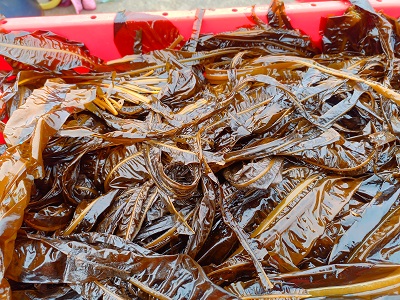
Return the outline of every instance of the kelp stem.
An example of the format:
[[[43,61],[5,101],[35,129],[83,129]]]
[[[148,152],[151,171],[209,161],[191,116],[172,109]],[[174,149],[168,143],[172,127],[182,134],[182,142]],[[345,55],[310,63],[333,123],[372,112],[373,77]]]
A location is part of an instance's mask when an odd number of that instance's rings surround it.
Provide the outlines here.
[[[171,300],[173,299],[169,297],[162,294],[155,290],[150,288],[139,281],[131,277],[131,278],[128,279],[129,282],[138,288],[147,293],[153,297],[160,300]]]
[[[283,294],[279,295],[275,294],[269,294],[267,295],[255,295],[245,296],[241,297],[242,300],[261,299],[303,299],[311,297],[311,295],[309,294]]]
[[[307,292],[314,297],[323,297],[336,296],[351,295],[355,295],[367,292],[372,292],[376,290],[391,289],[400,286],[400,270],[393,273],[389,276],[375,280],[358,283],[354,284],[339,286],[333,286],[317,288],[309,289],[308,288]]]

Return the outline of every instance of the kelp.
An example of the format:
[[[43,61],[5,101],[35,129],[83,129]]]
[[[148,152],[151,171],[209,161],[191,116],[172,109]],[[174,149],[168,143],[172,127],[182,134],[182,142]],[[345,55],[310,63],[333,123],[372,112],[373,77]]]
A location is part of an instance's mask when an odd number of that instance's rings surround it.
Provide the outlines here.
[[[209,281],[196,263],[187,256],[183,255],[169,256],[162,256],[150,253],[133,245],[127,244],[127,246],[116,237],[110,239],[106,237],[86,234],[77,237],[71,236],[72,240],[63,240],[30,235],[20,239],[16,247],[16,255],[21,255],[28,252],[39,256],[43,255],[51,257],[50,261],[38,265],[29,263],[25,260],[19,260],[24,264],[17,264],[12,267],[15,273],[10,272],[8,276],[12,279],[27,282],[57,283],[62,282],[73,284],[80,284],[96,280],[101,280],[114,277],[119,277],[132,285],[133,289],[137,288],[137,296],[146,293],[161,299],[168,299],[172,296],[182,298],[204,299],[203,289],[207,291],[207,297],[217,297],[223,299],[231,299],[235,297]],[[60,264],[60,268],[48,271],[48,263]],[[196,289],[185,288],[185,285],[191,286],[195,282]],[[164,272],[156,272],[161,266]],[[178,285],[181,289],[177,290],[173,287]],[[82,255],[73,255],[78,251]],[[155,284],[161,280],[161,284]]]
[[[36,289],[32,287],[21,290],[14,290],[12,293],[12,297],[16,299],[27,299],[36,298],[40,299],[41,298],[48,297],[54,299],[61,299],[66,298],[68,299],[79,300],[83,299],[81,295],[74,291],[70,286],[66,285],[48,285],[42,284],[44,285],[38,285]]]
[[[2,172],[0,176],[1,206],[0,223],[2,228],[1,241],[1,272],[2,280],[0,284],[0,293],[6,295],[10,295],[11,291],[7,281],[5,277],[5,273],[11,261],[11,254],[13,251],[15,239],[18,229],[22,225],[24,210],[29,201],[32,182],[33,178],[30,174],[30,169],[27,161],[21,155],[16,147],[7,150],[1,157],[0,166]]]
[[[400,268],[399,123],[400,83],[398,69],[400,32],[399,21],[374,11],[366,1],[354,0],[343,16],[327,18],[322,25],[322,49],[315,47],[310,38],[291,25],[282,2],[273,0],[267,15],[268,23],[264,23],[253,8],[251,15],[254,26],[217,34],[201,34],[203,11],[199,10],[191,39],[186,42],[170,22],[156,16],[153,23],[129,18],[146,15],[119,14],[115,22],[115,40],[121,53],[131,55],[105,63],[90,54],[85,46],[48,32],[0,33],[0,52],[15,69],[1,74],[0,115],[4,120],[0,126],[6,140],[0,151],[0,294],[19,299],[233,299],[373,298],[399,294]],[[84,67],[87,73],[79,75],[77,67]],[[130,40],[122,44],[128,33]]]
[[[47,31],[37,31],[33,33],[23,32],[2,33],[0,37],[0,45],[1,47],[0,54],[14,62],[18,64],[23,64],[35,69],[46,71],[53,71],[58,73],[65,70],[70,70],[79,67],[86,67],[90,69],[95,69],[102,65],[102,61],[100,59],[90,55],[88,49],[81,43],[73,42]]]
[[[347,230],[334,247],[331,252],[329,262],[338,262],[347,256],[348,256],[347,260],[352,261],[358,257],[357,253],[361,254],[360,251],[367,242],[369,237],[368,235],[372,235],[374,231],[378,230],[382,226],[380,223],[385,221],[386,215],[392,213],[393,207],[399,198],[398,191],[398,184],[395,179],[393,183],[388,177],[376,194],[376,195],[362,213],[361,217],[352,227]],[[374,210],[374,214],[371,214],[374,207],[379,207],[379,211]],[[351,241],[346,241],[350,235],[352,236]],[[357,237],[354,237],[354,232],[352,235],[353,230],[357,233]]]

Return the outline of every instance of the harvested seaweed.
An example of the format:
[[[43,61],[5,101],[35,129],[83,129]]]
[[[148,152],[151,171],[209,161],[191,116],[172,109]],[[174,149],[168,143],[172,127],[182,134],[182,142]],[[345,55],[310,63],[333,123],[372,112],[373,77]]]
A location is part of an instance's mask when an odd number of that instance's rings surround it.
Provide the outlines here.
[[[1,116],[8,116],[8,122],[0,124],[6,142],[0,152],[0,294],[18,299],[51,297],[57,299],[299,299],[317,297],[375,297],[400,293],[400,227],[399,136],[400,132],[399,21],[374,11],[366,1],[354,0],[343,16],[327,18],[323,30],[322,51],[315,47],[310,38],[292,27],[281,2],[273,1],[268,13],[269,24],[264,24],[253,11],[254,27],[217,34],[200,34],[201,10],[192,39],[184,43],[176,30],[164,41],[150,25],[140,31],[140,24],[122,24],[128,15],[118,15],[116,34],[119,38],[132,29],[136,37],[129,46],[136,54],[106,63],[91,55],[82,44],[69,41],[48,32],[0,34],[0,52],[15,68],[9,73],[2,73]],[[148,52],[154,39],[157,50]],[[76,72],[82,66],[90,72]]]

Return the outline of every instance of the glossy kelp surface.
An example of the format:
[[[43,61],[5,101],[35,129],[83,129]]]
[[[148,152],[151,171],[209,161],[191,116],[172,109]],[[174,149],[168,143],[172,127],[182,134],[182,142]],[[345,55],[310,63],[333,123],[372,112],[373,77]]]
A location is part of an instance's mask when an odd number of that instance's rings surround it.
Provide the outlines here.
[[[373,298],[399,294],[400,271],[399,122],[400,84],[398,75],[400,34],[398,21],[376,12],[364,1],[354,0],[344,15],[327,18],[322,29],[322,49],[315,48],[309,37],[292,27],[281,2],[273,1],[268,13],[269,24],[265,24],[253,13],[254,26],[215,35],[199,35],[203,11],[198,11],[191,39],[185,42],[169,24],[136,23],[129,14],[120,14],[116,20],[115,37],[121,41],[129,34],[131,39],[124,50],[135,54],[106,63],[92,56],[82,44],[68,41],[49,32],[1,33],[0,52],[14,67],[13,71],[1,73],[1,116],[10,118],[0,126],[7,144],[0,147],[0,288],[5,297],[23,299],[231,299]]]

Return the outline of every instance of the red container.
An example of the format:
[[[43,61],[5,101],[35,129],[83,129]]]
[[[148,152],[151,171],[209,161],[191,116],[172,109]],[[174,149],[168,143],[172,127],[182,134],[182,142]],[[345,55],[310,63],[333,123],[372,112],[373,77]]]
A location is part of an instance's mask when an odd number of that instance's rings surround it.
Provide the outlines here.
[[[19,18],[4,19],[0,22],[3,29],[9,31],[25,31],[48,30],[72,40],[82,42],[88,47],[91,53],[107,61],[122,57],[114,41],[114,21],[116,14],[94,14],[92,15],[77,15]],[[286,4],[286,12],[290,19],[292,25],[310,36],[315,43],[319,45],[321,38],[319,30],[321,21],[324,17],[340,15],[351,5],[346,1],[325,1],[317,0],[313,2],[304,2],[305,0],[299,0],[298,2]],[[234,30],[247,25],[254,25],[251,16],[252,7],[243,7],[205,10],[202,20],[200,33],[217,33]],[[182,36],[187,39],[191,36],[193,24],[196,20],[196,11],[171,11],[163,12],[133,13],[134,20],[151,26],[157,20],[168,20],[177,28]],[[400,0],[370,0],[371,5],[377,10],[396,18],[400,17]],[[265,22],[269,5],[255,6],[255,13]],[[10,68],[0,56],[0,69]],[[0,144],[5,142],[0,134]]]
[[[23,30],[27,31],[42,30],[48,30],[72,40],[83,42],[90,49],[91,53],[105,60],[117,59],[121,56],[114,42],[114,22],[115,14],[95,14],[91,15],[76,15],[20,18],[6,19],[0,22],[5,30]],[[300,29],[306,34],[310,35],[317,44],[320,40],[319,28],[322,17],[341,15],[350,4],[346,1],[323,1],[319,0],[305,3],[301,2],[286,4],[286,11],[294,27]],[[252,25],[251,12],[251,7],[243,7],[206,10],[202,22],[201,33],[216,33],[234,30],[245,25]],[[152,23],[157,20],[168,20],[177,27],[181,34],[186,40],[191,36],[196,11],[170,11],[168,12],[159,12],[139,13],[135,14],[135,20]],[[382,11],[391,16],[396,18],[400,16],[400,0],[369,0],[373,7],[378,11]],[[256,14],[266,22],[266,15],[269,5],[255,6]]]

